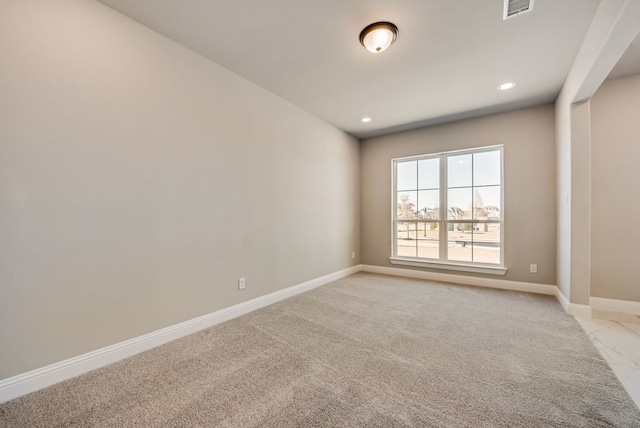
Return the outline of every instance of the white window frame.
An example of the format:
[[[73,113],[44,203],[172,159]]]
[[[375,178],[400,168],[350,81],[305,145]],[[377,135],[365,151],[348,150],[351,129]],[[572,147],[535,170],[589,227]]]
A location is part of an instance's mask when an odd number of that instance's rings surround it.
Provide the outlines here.
[[[392,159],[392,207],[392,220],[391,224],[392,234],[391,253],[390,262],[394,264],[441,269],[501,275],[506,273],[507,269],[504,262],[505,258],[505,247],[504,224],[505,215],[504,190],[504,145],[495,145],[477,148],[443,152]],[[440,176],[439,185],[440,209],[438,222],[439,226],[439,259],[433,259],[416,257],[397,256],[397,248],[398,222],[404,223],[409,222],[420,223],[424,224],[425,220],[397,220],[397,163],[409,161],[415,161],[438,158],[440,162],[439,172]],[[500,184],[501,200],[499,221],[470,219],[460,220],[448,220],[447,205],[447,161],[448,157],[486,152],[496,150],[500,151],[500,165],[501,171]],[[483,224],[488,223],[500,225],[500,264],[495,264],[472,262],[462,262],[447,260],[448,254],[447,239],[448,223],[462,223]]]

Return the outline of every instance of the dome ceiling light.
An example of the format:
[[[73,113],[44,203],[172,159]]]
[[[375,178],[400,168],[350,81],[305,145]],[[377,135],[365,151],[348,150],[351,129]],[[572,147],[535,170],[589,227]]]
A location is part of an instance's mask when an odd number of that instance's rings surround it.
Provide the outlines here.
[[[376,22],[365,27],[361,32],[359,38],[360,42],[369,52],[378,53],[385,51],[396,39],[398,35],[398,28],[393,23],[387,22]]]

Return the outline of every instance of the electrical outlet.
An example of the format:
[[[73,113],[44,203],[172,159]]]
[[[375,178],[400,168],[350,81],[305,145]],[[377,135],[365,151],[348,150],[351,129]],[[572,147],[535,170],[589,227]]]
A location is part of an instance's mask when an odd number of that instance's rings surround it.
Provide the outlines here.
[[[355,259],[355,252],[352,252],[351,256],[354,261]]]
[[[238,279],[238,289],[241,290],[245,289],[246,282],[244,277],[242,277]]]
[[[530,273],[538,273],[538,269],[537,264],[530,264]]]

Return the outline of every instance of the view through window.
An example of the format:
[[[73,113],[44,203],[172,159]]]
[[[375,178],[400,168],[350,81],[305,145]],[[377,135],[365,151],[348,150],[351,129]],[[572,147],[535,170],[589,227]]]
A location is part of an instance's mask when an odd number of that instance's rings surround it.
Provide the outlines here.
[[[442,262],[452,264],[470,264],[503,265],[502,210],[502,146],[436,154],[394,160],[393,231],[393,258]]]

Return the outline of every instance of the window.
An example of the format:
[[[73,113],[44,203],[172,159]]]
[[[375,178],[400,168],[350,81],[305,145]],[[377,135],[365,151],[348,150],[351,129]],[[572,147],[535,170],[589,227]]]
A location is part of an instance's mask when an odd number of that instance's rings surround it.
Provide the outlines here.
[[[398,159],[393,160],[393,246],[391,262],[399,264],[430,265],[452,269],[504,274],[503,222],[502,183],[502,145],[483,148]]]

